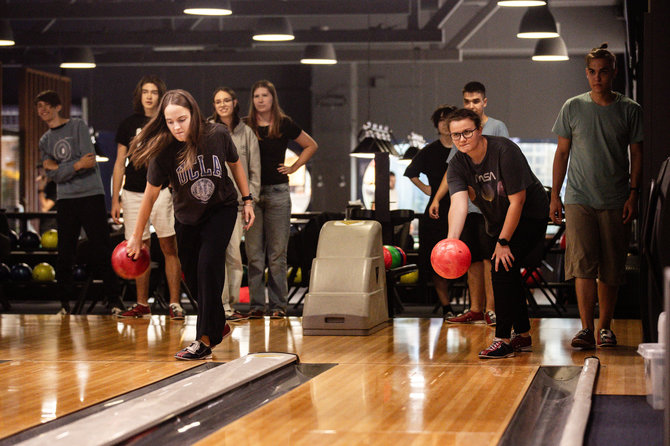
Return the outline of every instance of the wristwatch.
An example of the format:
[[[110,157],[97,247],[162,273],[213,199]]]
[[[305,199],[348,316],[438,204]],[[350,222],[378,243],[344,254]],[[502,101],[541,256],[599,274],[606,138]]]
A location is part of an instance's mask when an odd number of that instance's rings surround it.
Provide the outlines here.
[[[250,195],[244,196],[240,199],[243,201],[253,201],[253,197],[251,193],[248,194]]]
[[[503,238],[499,238],[496,242],[502,246],[508,246],[509,242],[508,240]]]

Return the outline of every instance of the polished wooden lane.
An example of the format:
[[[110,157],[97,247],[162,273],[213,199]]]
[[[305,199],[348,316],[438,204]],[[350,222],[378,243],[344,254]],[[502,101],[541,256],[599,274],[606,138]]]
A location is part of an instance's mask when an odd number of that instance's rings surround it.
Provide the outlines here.
[[[534,352],[503,360],[478,360],[477,353],[489,343],[494,329],[481,325],[446,325],[438,319],[400,318],[372,336],[303,336],[299,317],[282,320],[254,320],[235,324],[232,335],[214,350],[214,361],[229,361],[251,352],[276,351],[296,353],[304,363],[338,363],[333,368],[203,440],[199,444],[472,444],[496,444],[539,365],[582,365],[585,357],[596,354],[602,362],[596,393],[638,395],[645,393],[643,361],[635,352],[642,335],[640,321],[615,321],[613,328],[621,345],[616,349],[585,352],[569,349],[570,338],[581,328],[577,319],[545,319],[533,321]],[[0,365],[0,438],[177,373],[200,363],[174,361],[172,355],[194,338],[195,318],[179,322],[157,316],[143,320],[120,320],[105,316],[1,315],[0,320],[0,360],[10,360]]]

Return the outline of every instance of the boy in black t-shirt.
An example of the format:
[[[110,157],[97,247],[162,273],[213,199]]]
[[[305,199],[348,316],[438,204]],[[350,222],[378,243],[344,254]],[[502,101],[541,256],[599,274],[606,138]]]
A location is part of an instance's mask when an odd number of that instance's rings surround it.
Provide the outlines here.
[[[451,160],[447,174],[451,203],[449,214],[449,238],[459,238],[466,220],[468,197],[481,211],[485,218],[487,234],[498,239],[492,254],[492,279],[497,317],[496,336],[490,346],[479,353],[479,358],[503,358],[513,356],[515,351],[527,351],[531,350],[530,323],[521,285],[520,264],[533,248],[543,241],[545,235],[549,205],[547,193],[530,168],[526,159],[517,145],[506,138],[482,135],[481,120],[475,112],[461,108],[448,116],[449,130],[453,141],[459,151]],[[512,337],[512,327],[516,333]]]
[[[124,120],[120,125],[116,135],[117,149],[117,158],[113,170],[112,203],[111,213],[115,223],[121,223],[120,216],[123,207],[123,221],[125,229],[125,238],[129,239],[135,226],[141,201],[145,190],[147,179],[147,168],[137,167],[127,159],[129,148],[133,139],[157,112],[159,103],[166,90],[165,84],[158,76],[146,75],[138,83],[133,94],[133,107],[135,113]],[[185,312],[180,304],[181,265],[177,253],[177,245],[174,226],[174,212],[169,188],[163,187],[150,216],[150,222],[153,226],[165,259],[165,272],[170,295],[169,312],[172,320],[184,319]],[[151,269],[148,269],[144,274],[136,279],[137,302],[117,316],[123,318],[138,318],[152,316],[148,301],[149,284]],[[143,242],[149,249],[151,237],[148,223],[143,232]]]

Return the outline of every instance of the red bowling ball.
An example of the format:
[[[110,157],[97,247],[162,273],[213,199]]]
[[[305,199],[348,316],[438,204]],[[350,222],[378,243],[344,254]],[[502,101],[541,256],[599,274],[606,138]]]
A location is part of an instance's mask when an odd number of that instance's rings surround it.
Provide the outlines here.
[[[112,266],[117,275],[125,279],[134,279],[142,275],[148,268],[150,264],[150,255],[148,249],[143,245],[137,260],[127,256],[127,241],[124,240],[123,242],[119,243],[112,253],[112,259],[111,257]]]
[[[431,253],[431,263],[435,272],[445,279],[455,279],[460,277],[466,273],[471,263],[471,254],[466,244],[457,239],[444,239],[437,243],[434,247]]]

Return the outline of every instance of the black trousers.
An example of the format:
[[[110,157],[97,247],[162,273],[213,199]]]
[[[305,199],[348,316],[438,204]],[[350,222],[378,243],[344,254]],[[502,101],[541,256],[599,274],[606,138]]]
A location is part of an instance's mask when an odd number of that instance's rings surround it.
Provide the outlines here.
[[[237,205],[218,208],[202,222],[196,225],[187,225],[176,221],[175,228],[177,237],[179,257],[187,286],[198,302],[198,311],[196,329],[196,339],[200,339],[204,335],[209,336],[211,348],[222,342],[223,330],[226,322],[224,309],[221,297],[225,279],[225,254],[236,220],[238,210]]]
[[[510,338],[512,328],[518,333],[523,333],[530,330],[530,324],[527,306],[522,288],[520,268],[524,266],[524,261],[528,254],[540,244],[544,243],[547,224],[547,219],[534,219],[522,217],[509,243],[510,249],[516,260],[508,272],[500,262],[497,273],[495,269],[495,262],[492,260],[492,282],[495,301],[495,310],[497,318],[496,327],[496,337],[503,338]]]
[[[58,200],[57,214],[58,232],[58,257],[56,265],[56,275],[58,281],[59,297],[64,308],[69,309],[69,300],[74,297],[72,270],[75,260],[78,242],[82,226],[85,231],[90,245],[87,268],[90,279],[94,278],[103,279],[108,304],[117,300],[119,293],[119,287],[118,280],[111,266],[111,247],[109,226],[107,222],[107,213],[103,195],[95,195],[79,198]]]

